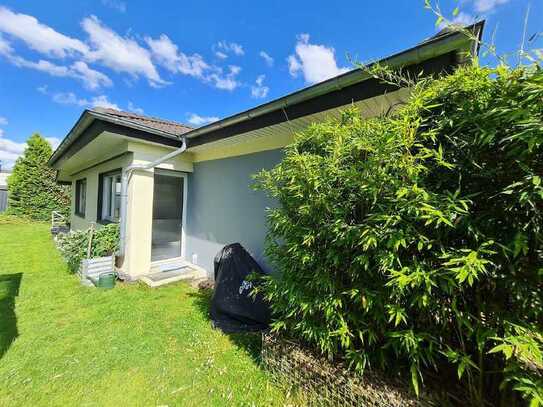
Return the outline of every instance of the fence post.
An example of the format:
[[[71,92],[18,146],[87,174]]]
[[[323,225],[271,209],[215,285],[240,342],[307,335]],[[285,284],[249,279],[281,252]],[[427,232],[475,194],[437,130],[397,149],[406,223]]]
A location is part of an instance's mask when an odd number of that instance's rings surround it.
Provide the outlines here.
[[[89,229],[89,234],[87,252],[87,259],[90,259],[91,257],[91,253],[93,236],[94,232],[95,226],[94,222],[92,222]]]

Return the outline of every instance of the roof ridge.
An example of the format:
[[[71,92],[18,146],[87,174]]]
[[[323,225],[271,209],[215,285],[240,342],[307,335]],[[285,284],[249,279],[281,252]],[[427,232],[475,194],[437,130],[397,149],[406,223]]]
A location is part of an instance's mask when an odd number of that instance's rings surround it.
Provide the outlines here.
[[[184,127],[188,129],[192,129],[194,128],[184,123],[178,122],[173,120],[158,118],[159,117],[149,116],[132,112],[124,111],[111,108],[102,108],[98,107],[93,109],[91,109],[99,113],[103,113],[123,117],[130,119],[137,119],[151,122],[167,124]]]

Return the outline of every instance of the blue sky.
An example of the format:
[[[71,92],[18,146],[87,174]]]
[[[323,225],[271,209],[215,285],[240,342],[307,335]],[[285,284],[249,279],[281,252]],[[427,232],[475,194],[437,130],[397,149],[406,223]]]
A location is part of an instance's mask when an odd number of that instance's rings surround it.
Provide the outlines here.
[[[86,107],[107,106],[174,120],[198,126],[260,104],[340,73],[352,67],[351,59],[365,62],[375,60],[413,46],[436,32],[435,16],[425,8],[422,0],[346,1],[228,1],[158,1],[100,0],[56,1],[0,0],[0,159],[9,167],[24,148],[24,141],[34,132],[39,131],[55,145],[64,137]],[[439,2],[443,13],[466,24],[476,18],[487,18],[485,39],[490,40],[492,31],[496,28],[495,42],[502,54],[517,49],[521,41],[524,18],[529,5],[528,36],[543,31],[543,0],[452,0]],[[537,37],[531,44],[542,48],[543,38]],[[458,5],[461,13],[452,17],[452,10]]]

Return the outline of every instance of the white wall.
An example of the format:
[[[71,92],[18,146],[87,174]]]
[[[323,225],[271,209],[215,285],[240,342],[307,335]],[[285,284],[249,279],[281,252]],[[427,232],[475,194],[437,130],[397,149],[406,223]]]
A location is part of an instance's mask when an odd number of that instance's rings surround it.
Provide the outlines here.
[[[136,170],[131,177],[129,188],[127,229],[127,249],[122,271],[133,277],[148,273],[150,269],[150,264],[152,228],[153,188],[154,169],[149,170]],[[129,142],[126,147],[128,152],[123,156],[92,167],[74,174],[71,178],[72,182],[72,193],[71,226],[74,231],[88,228],[91,222],[97,222],[98,191],[99,175],[102,173],[124,168],[132,164],[144,164],[155,160],[172,151],[172,148],[133,142]],[[75,182],[80,179],[86,179],[87,184],[85,217],[75,214]],[[190,154],[186,154],[160,166],[159,168],[188,172],[192,171],[192,162]],[[109,153],[118,154],[119,151]]]
[[[91,222],[97,222],[98,186],[100,174],[125,167],[132,162],[132,154],[128,153],[123,156],[95,166],[72,175],[72,186],[71,191],[72,195],[71,204],[71,227],[74,231],[88,228]],[[86,179],[86,200],[85,217],[75,214],[75,200],[76,188],[75,186],[76,180]]]

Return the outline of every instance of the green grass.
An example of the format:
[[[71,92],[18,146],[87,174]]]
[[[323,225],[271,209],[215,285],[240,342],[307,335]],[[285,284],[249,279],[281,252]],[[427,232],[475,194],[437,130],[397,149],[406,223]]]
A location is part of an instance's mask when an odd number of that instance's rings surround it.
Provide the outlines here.
[[[180,284],[154,289],[138,284],[117,286],[114,290],[104,291],[81,286],[76,277],[69,274],[48,233],[48,225],[4,219],[0,224],[0,406],[15,406],[83,405],[90,406],[125,405],[129,406],[178,405],[186,406],[229,405],[282,405],[287,403],[284,393],[272,385],[265,373],[258,364],[259,338],[249,335],[228,336],[212,329],[207,316],[209,297],[184,284]]]

